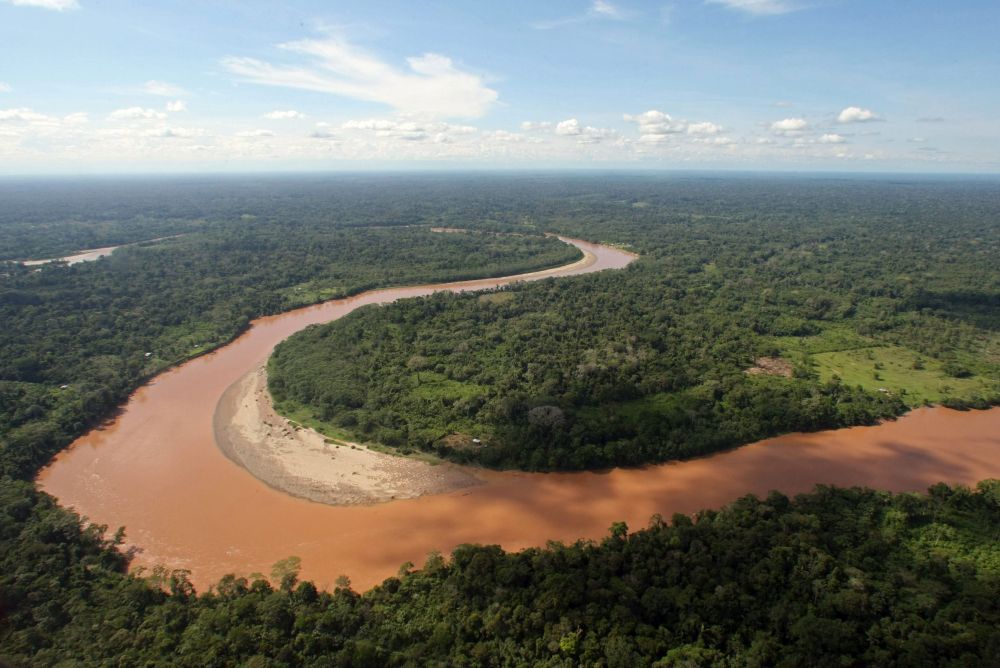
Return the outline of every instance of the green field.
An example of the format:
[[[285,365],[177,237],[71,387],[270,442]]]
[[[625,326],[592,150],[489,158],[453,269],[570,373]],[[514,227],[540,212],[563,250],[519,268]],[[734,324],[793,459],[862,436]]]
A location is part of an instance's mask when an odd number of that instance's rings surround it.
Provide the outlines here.
[[[983,396],[997,389],[997,382],[978,375],[962,378],[953,377],[945,373],[940,361],[928,358],[906,348],[895,346],[874,346],[841,351],[817,353],[809,356],[821,381],[828,381],[835,375],[848,385],[858,385],[870,391],[885,391],[901,397],[909,406],[916,406],[926,403],[937,403],[947,399],[967,399],[977,396]]]
[[[443,400],[452,401],[462,399],[470,399],[478,395],[484,395],[489,392],[489,388],[476,384],[452,380],[441,374],[430,371],[421,371],[410,375],[411,388],[409,393],[411,397],[423,400]]]

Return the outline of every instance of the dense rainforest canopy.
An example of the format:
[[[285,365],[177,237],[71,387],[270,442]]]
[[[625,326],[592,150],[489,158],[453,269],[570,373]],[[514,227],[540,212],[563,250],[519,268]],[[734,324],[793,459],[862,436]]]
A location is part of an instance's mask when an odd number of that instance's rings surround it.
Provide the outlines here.
[[[512,230],[544,229],[627,245],[642,257],[626,270],[515,286],[488,295],[448,294],[358,310],[343,319],[296,334],[278,348],[269,366],[270,388],[284,410],[336,435],[378,442],[403,450],[424,449],[461,461],[531,469],[574,469],[637,464],[702,454],[784,432],[871,423],[927,402],[984,406],[1000,400],[1000,200],[996,188],[966,184],[783,181],[702,181],[665,184],[621,183],[539,204],[537,217],[508,217]]]
[[[121,533],[87,525],[28,482],[53,453],[112,412],[151,373],[228,341],[253,317],[378,285],[511,273],[571,261],[577,252],[540,234],[549,231],[626,245],[643,256],[628,270],[529,285],[484,295],[445,296],[360,311],[330,327],[312,329],[284,345],[271,370],[286,409],[308,413],[331,430],[502,466],[569,468],[685,456],[781,431],[870,421],[925,401],[983,405],[996,400],[1000,290],[1000,186],[988,181],[624,175],[609,177],[437,175],[0,182],[0,259],[46,258],[106,245],[135,244],[93,263],[32,268],[0,264],[0,665],[354,666],[359,665],[914,665],[992,665],[1000,658],[1000,493],[994,480],[973,491],[938,485],[926,496],[824,488],[793,501],[777,494],[666,522],[656,517],[637,534],[616,523],[606,540],[506,554],[494,546],[462,546],[447,561],[437,555],[360,596],[343,583],[331,593],[297,580],[294,558],[278,564],[269,579],[233,576],[199,596],[181,571],[128,574]],[[435,235],[434,226],[469,228],[477,234]],[[464,447],[473,435],[484,436],[487,448]]]

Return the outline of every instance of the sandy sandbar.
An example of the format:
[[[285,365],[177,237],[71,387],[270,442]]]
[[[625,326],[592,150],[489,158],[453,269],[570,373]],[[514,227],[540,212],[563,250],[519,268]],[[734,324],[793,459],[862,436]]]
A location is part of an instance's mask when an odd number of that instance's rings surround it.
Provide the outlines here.
[[[413,459],[376,452],[358,444],[340,441],[332,442],[312,429],[294,426],[275,411],[267,388],[266,369],[257,367],[228,388],[217,405],[213,420],[216,443],[227,456],[266,484],[291,495],[330,505],[352,505],[369,504],[447,492],[479,484],[480,480],[467,471],[446,463],[436,465]]]

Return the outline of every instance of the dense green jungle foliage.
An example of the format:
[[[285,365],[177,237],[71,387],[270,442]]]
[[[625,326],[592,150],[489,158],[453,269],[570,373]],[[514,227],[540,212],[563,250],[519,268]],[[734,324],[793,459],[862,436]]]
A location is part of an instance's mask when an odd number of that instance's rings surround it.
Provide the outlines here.
[[[299,333],[280,345],[270,364],[270,387],[281,408],[330,432],[410,450],[432,450],[445,457],[495,466],[535,469],[576,469],[651,462],[702,454],[784,432],[871,423],[928,401],[958,406],[987,406],[1000,397],[1000,188],[980,184],[705,180],[658,183],[617,182],[555,202],[543,198],[536,217],[506,217],[513,229],[543,229],[627,245],[642,257],[626,270],[516,286],[489,295],[444,295],[358,310],[343,319]],[[751,372],[756,361],[774,361],[790,376]]]
[[[123,572],[124,560],[97,528],[81,529],[77,519],[23,482],[0,489],[0,663],[72,666],[420,666],[783,666],[996,666],[1000,660],[1000,481],[990,481],[973,490],[936,485],[927,496],[825,488],[792,500],[775,493],[763,500],[747,497],[722,510],[675,516],[670,524],[654,516],[648,528],[631,534],[619,523],[601,543],[556,544],[508,555],[495,546],[461,546],[446,561],[432,554],[419,572],[402,572],[362,596],[343,583],[331,594],[296,581],[294,560],[276,565],[273,582],[226,577],[213,590],[197,596],[181,572],[152,574],[163,589]]]
[[[578,259],[579,251],[554,239],[537,236],[474,234],[439,234],[422,227],[387,229],[337,227],[337,221],[318,216],[307,222],[257,222],[219,223],[206,230],[144,246],[125,246],[106,259],[72,265],[57,263],[40,269],[8,264],[0,281],[0,452],[0,472],[16,476],[29,475],[85,427],[106,416],[139,382],[168,366],[221,345],[235,336],[255,317],[380,286],[491,276],[552,266]]]
[[[603,440],[580,452],[601,462],[688,455],[676,432],[685,428],[699,447],[717,447],[703,428],[713,423],[734,441],[785,429],[862,421],[898,412],[912,396],[985,404],[995,394],[998,316],[997,239],[1000,188],[992,182],[622,176],[606,177],[438,175],[65,181],[0,180],[0,258],[45,258],[89,248],[182,236],[123,249],[98,262],[33,270],[0,265],[0,665],[378,666],[385,665],[785,665],[997,665],[1000,661],[1000,490],[994,480],[974,491],[935,486],[927,497],[828,488],[792,501],[778,495],[651,526],[631,536],[618,524],[604,541],[505,554],[495,547],[465,546],[360,596],[345,584],[328,593],[296,580],[293,560],[277,566],[270,582],[229,578],[198,596],[182,571],[128,575],[121,533],[86,525],[27,482],[54,451],[104,417],[149,373],[223,343],[255,316],[376,285],[515,271],[571,260],[572,252],[551,239],[431,234],[407,225],[462,227],[494,232],[558,232],[630,245],[644,256],[628,270],[460,298],[443,297],[360,313],[342,324],[375,364],[396,359],[397,397],[352,374],[358,357],[301,378],[310,410],[357,430],[409,448],[448,422],[492,438],[484,452],[507,452],[497,463],[543,467],[584,465],[570,449],[583,423]],[[760,355],[788,359],[794,379],[742,373]],[[441,412],[441,424],[410,424],[405,410],[416,399]],[[518,430],[532,439],[520,450],[499,445]],[[347,403],[330,402],[329,384],[340,376]],[[434,323],[466,326],[460,342]],[[381,334],[355,328],[366,322],[388,324]],[[391,402],[361,408],[371,392]],[[302,336],[324,339],[322,327]]]

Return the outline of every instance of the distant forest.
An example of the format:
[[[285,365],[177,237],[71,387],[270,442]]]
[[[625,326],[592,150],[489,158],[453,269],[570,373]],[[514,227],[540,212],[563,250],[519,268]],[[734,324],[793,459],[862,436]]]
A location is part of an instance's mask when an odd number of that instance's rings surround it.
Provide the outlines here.
[[[0,665],[353,666],[413,665],[796,666],[980,666],[1000,664],[1000,492],[995,480],[971,489],[936,485],[926,496],[824,488],[798,498],[743,499],[723,510],[652,520],[638,533],[617,522],[604,540],[505,553],[496,546],[461,546],[448,559],[435,553],[364,595],[352,591],[346,578],[330,593],[298,580],[295,558],[276,564],[268,580],[230,576],[198,595],[182,570],[127,574],[122,532],[88,524],[33,487],[31,480],[54,453],[109,415],[150,374],[230,341],[254,317],[377,286],[511,273],[572,262],[579,252],[541,233],[554,232],[626,246],[642,256],[626,270],[536,283],[485,294],[442,296],[368,309],[293,337],[271,362],[273,389],[285,409],[307,413],[327,430],[496,466],[571,468],[685,457],[782,431],[874,421],[927,401],[979,407],[998,401],[1000,302],[1000,183],[984,180],[794,178],[624,175],[479,175],[28,180],[0,179],[0,259],[49,258],[89,248],[134,243],[97,262],[31,268],[0,260]],[[434,234],[434,226],[468,228],[471,234]]]

